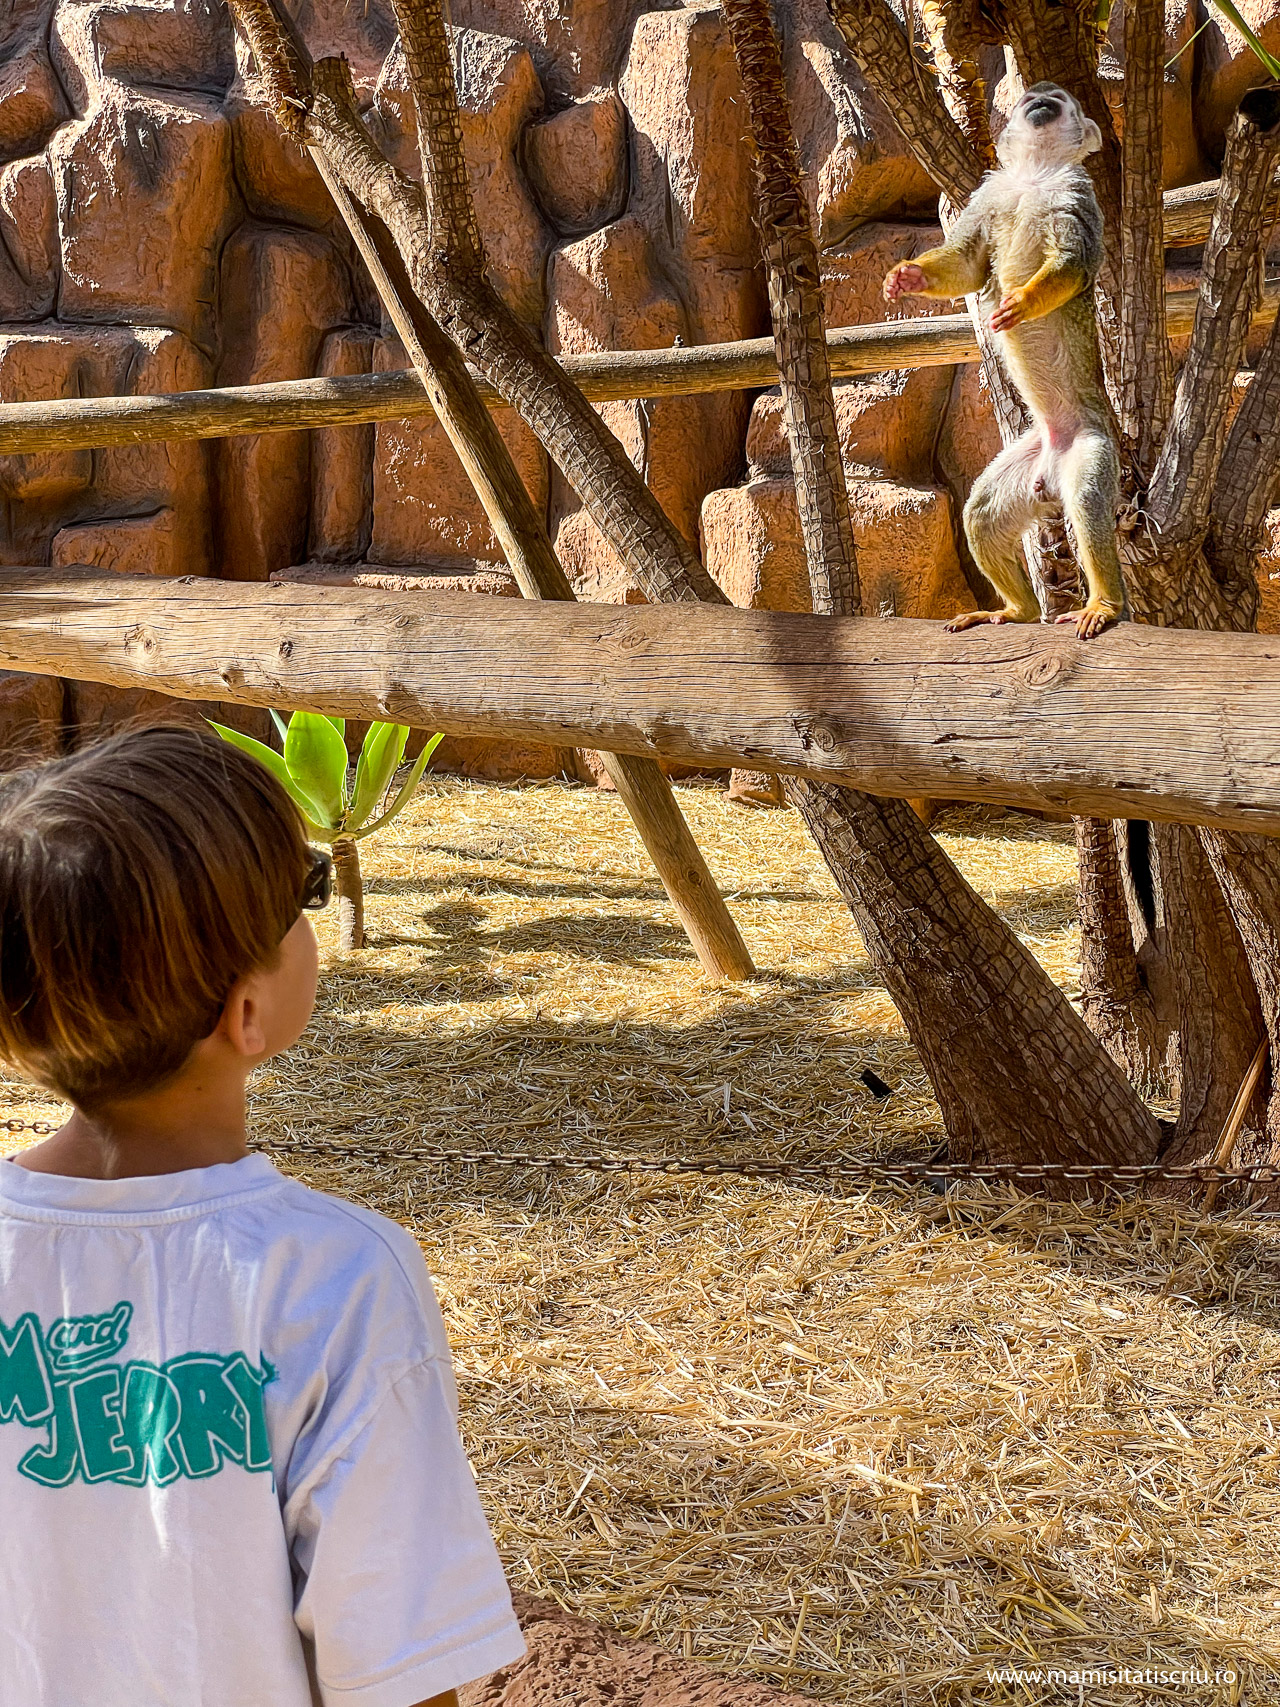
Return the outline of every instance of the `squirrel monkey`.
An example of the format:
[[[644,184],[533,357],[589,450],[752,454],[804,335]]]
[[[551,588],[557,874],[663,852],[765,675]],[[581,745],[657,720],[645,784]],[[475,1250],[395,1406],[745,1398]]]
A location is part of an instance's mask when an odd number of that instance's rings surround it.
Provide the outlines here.
[[[972,197],[944,245],[890,270],[883,286],[888,302],[908,294],[951,298],[978,291],[1005,366],[1033,416],[1032,429],[998,455],[976,481],[964,513],[965,532],[975,561],[1005,602],[1000,610],[959,614],[946,625],[953,632],[981,623],[1037,622],[1041,612],[1021,556],[1020,539],[1031,526],[1063,509],[1089,590],[1085,606],[1055,619],[1075,622],[1080,639],[1089,639],[1124,614],[1125,600],[1115,534],[1120,467],[1102,375],[1091,292],[1102,254],[1102,216],[1082,160],[1101,145],[1101,132],[1068,91],[1043,81],[1025,91],[996,146],[1001,169],[989,174]]]

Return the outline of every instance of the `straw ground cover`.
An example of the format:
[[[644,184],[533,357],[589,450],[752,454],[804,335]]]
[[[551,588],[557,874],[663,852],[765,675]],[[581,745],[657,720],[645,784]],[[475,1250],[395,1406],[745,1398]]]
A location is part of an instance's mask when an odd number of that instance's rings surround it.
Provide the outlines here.
[[[622,1630],[823,1700],[880,1704],[1280,1700],[1280,1234],[1265,1217],[1201,1218],[1175,1203],[1050,1204],[1007,1194],[874,1188],[837,1197],[782,1184],[538,1173],[528,1168],[424,1170],[410,1152],[437,1144],[522,1151],[927,1155],[939,1133],[923,1075],[794,814],[739,812],[713,791],[682,789],[681,800],[765,976],[751,987],[715,988],[703,979],[615,799],[552,786],[510,791],[439,780],[385,836],[367,845],[369,951],[326,966],[320,1012],[302,1046],[262,1075],[253,1099],[256,1136],[301,1176],[397,1216],[417,1233],[435,1276],[457,1356],[465,1436],[512,1581]],[[942,826],[946,848],[1069,990],[1076,974],[1072,840],[1064,828],[954,814]],[[1237,1672],[1239,1682],[1012,1683],[987,1676],[999,1665]],[[878,1101],[858,1079],[868,1066],[894,1090]],[[323,1156],[288,1152],[297,1138],[325,1145]]]

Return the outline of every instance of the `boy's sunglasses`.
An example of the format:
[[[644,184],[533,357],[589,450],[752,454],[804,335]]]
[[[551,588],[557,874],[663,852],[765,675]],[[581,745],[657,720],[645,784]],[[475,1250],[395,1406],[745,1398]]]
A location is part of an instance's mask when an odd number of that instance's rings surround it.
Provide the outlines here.
[[[310,868],[305,879],[299,904],[301,910],[321,910],[330,902],[332,891],[332,860],[329,854],[313,847],[308,849],[311,861]]]

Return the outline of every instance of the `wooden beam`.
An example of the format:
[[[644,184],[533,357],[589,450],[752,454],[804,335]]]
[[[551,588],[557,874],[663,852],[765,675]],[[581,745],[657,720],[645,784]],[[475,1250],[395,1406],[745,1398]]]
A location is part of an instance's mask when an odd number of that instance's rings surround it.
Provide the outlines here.
[[[666,607],[565,605],[473,596],[80,574],[32,568],[0,570],[0,664],[19,670],[158,690],[174,695],[401,721],[456,734],[499,736],[811,776],[901,797],[969,798],[1088,816],[1158,818],[1280,835],[1280,638],[1170,630],[1125,623],[1086,644],[1059,627],[1007,626],[951,635],[933,621],[838,618],[688,605]]]
[[[160,395],[36,400],[0,405],[0,456],[154,442],[324,428],[430,414],[432,409],[416,372],[311,379]],[[591,402],[765,388],[779,383],[772,337],[713,345],[634,352],[604,352],[563,358],[561,364]],[[832,376],[838,380],[881,371],[974,362],[979,354],[969,315],[946,315],[833,329],[828,335]],[[1191,331],[1196,296],[1194,290],[1169,293],[1170,333],[1177,336]],[[1269,325],[1275,318],[1280,291],[1271,284],[1264,297],[1257,324]],[[490,409],[504,407],[494,391],[473,372],[473,380]]]

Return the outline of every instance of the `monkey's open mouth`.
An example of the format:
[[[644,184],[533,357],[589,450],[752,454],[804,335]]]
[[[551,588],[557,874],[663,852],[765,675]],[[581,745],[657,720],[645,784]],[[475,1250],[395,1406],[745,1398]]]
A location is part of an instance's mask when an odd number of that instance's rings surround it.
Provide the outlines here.
[[[1031,125],[1041,127],[1053,121],[1060,114],[1060,102],[1054,97],[1046,94],[1036,96],[1028,101],[1024,109],[1025,116]]]

